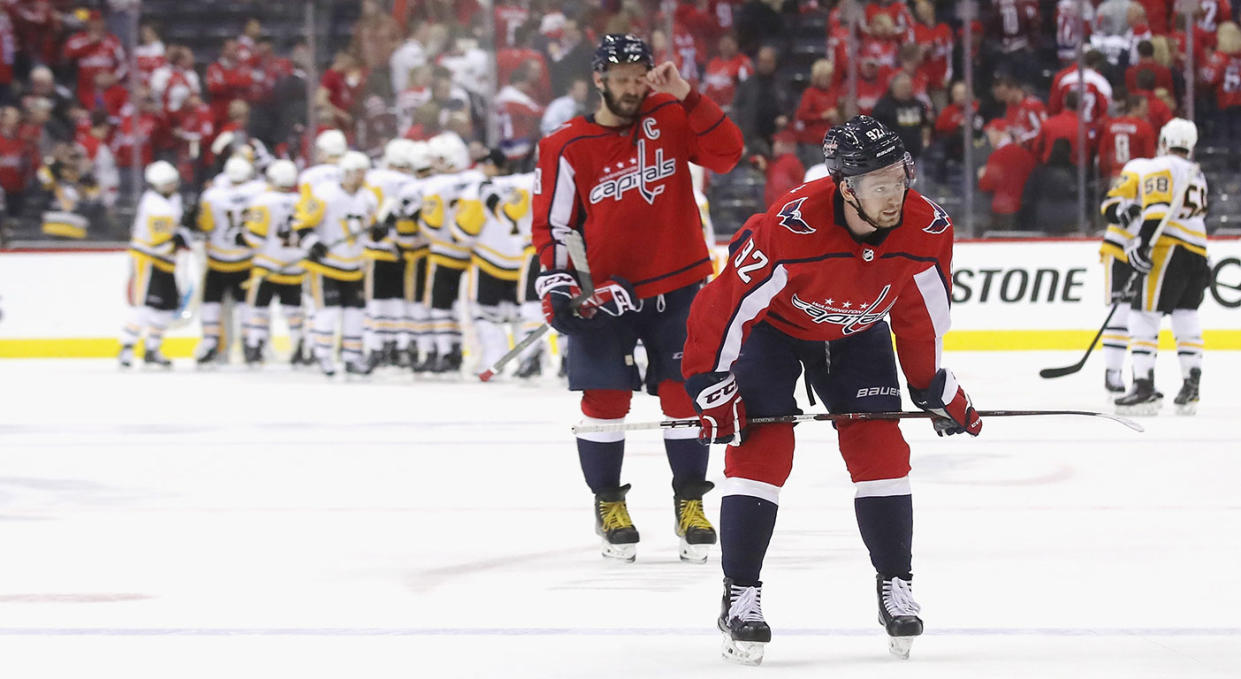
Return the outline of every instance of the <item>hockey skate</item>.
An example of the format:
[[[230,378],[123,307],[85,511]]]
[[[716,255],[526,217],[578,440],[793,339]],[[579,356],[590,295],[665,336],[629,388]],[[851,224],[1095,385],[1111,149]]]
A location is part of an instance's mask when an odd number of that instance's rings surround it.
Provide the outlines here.
[[[321,371],[324,376],[330,378],[334,376],[336,372],[335,362],[328,356],[324,356],[319,358],[318,359],[318,364]]]
[[[219,356],[217,346],[213,345],[205,350],[196,360],[197,367],[200,369],[210,369],[214,368]]]
[[[412,367],[413,373],[420,374],[431,372],[438,362],[437,352],[434,349],[422,355],[421,358],[415,358]]]
[[[289,362],[292,368],[296,369],[302,366],[314,365],[314,361],[309,357],[304,354],[304,343],[300,340],[293,349]]]
[[[417,358],[417,350],[411,345],[404,350],[398,350],[395,360],[395,365],[402,370],[408,370],[412,368]]]
[[[722,655],[726,660],[745,665],[759,665],[763,659],[765,644],[771,641],[771,630],[763,617],[761,606],[761,582],[751,587],[735,585],[733,579],[725,577],[720,617],[717,621],[717,626],[723,634]]]
[[[462,349],[460,345],[453,345],[451,350],[447,353],[437,357],[436,363],[432,369],[432,373],[450,375],[455,374],[460,372],[462,365]]]
[[[263,361],[264,347],[262,341],[258,344],[253,346],[248,344],[244,346],[244,359],[247,367],[254,368],[262,367]]]
[[[384,342],[380,364],[381,366],[398,366],[400,359],[400,354],[397,349],[396,341]]]
[[[1121,415],[1138,416],[1153,416],[1158,414],[1162,404],[1163,394],[1154,389],[1153,370],[1143,378],[1135,378],[1132,389],[1129,393],[1115,400],[1116,412]]]
[[[148,348],[144,355],[144,365],[148,367],[154,367],[164,369],[172,369],[172,362],[162,354],[159,348]]]
[[[122,345],[121,349],[118,355],[118,360],[120,368],[129,368],[133,365],[134,357],[134,350],[133,345]]]
[[[542,375],[542,350],[540,349],[523,358],[520,362],[514,374],[515,377],[522,379],[529,379]]]
[[[355,361],[349,361],[345,362],[345,371],[347,376],[355,378],[366,377],[372,374],[373,369],[373,365],[365,359]]]
[[[627,484],[622,486],[603,490],[595,495],[595,532],[604,539],[601,552],[604,557],[629,562],[636,561],[636,544],[639,540],[639,534],[628,513],[625,497],[631,486]]]
[[[1111,370],[1109,369],[1105,371],[1105,387],[1106,391],[1112,394],[1123,394],[1125,391],[1124,381],[1121,370]]]
[[[714,484],[705,480],[701,482],[688,484],[674,495],[674,509],[676,516],[675,532],[680,539],[679,554],[681,561],[696,563],[706,563],[710,546],[717,542],[716,532],[705,515],[702,502],[702,495],[714,488]]]
[[[913,599],[911,581],[897,577],[885,579],[883,575],[876,575],[879,619],[880,624],[884,626],[889,638],[889,652],[900,659],[908,659],[914,638],[923,633],[923,622],[917,615],[921,608]]]
[[[1192,368],[1188,377],[1184,379],[1181,389],[1173,399],[1177,414],[1182,415],[1196,415],[1196,409],[1199,399],[1199,386],[1201,374],[1201,368]]]

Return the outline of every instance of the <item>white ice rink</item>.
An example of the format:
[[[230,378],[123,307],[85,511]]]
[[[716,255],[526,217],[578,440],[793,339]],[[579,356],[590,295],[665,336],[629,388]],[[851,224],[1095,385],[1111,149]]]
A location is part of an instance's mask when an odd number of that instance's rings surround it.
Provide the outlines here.
[[[0,361],[0,678],[502,678],[789,677],[958,679],[980,677],[1241,677],[1241,447],[1239,439],[1241,353],[1208,353],[1198,416],[1173,416],[1170,399],[1179,384],[1174,354],[1163,352],[1157,382],[1170,402],[1142,435],[1097,417],[988,419],[980,438],[937,439],[925,421],[902,424],[914,450],[915,588],[928,630],[905,663],[890,657],[875,612],[873,576],[852,513],[852,491],[829,424],[799,426],[799,449],[764,572],[764,609],[775,636],[759,669],[727,665],[718,655],[719,557],[699,567],[677,561],[667,465],[657,431],[631,434],[623,479],[633,485],[629,507],[643,538],[635,565],[601,560],[569,427],[576,419],[576,399],[550,377],[539,385],[418,382],[404,375],[380,375],[368,383],[329,382],[314,373],[196,372],[184,361],[171,373],[120,373],[111,361]],[[1072,363],[1078,355],[1068,353],[948,353],[947,360],[981,409],[1104,408],[1100,357],[1076,376],[1050,381],[1037,378],[1038,368]],[[654,398],[636,398],[633,419],[657,419]],[[709,479],[720,481],[723,456],[715,450]],[[706,496],[709,517],[718,518],[718,492]]]

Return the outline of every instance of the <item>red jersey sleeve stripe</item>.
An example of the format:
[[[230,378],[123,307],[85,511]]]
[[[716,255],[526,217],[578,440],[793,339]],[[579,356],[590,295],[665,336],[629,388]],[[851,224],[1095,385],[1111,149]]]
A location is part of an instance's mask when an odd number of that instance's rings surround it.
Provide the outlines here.
[[[725,330],[722,343],[716,355],[714,371],[729,371],[739,355],[746,333],[745,326],[753,321],[765,310],[769,307],[772,301],[788,284],[788,271],[783,264],[776,266],[769,278],[742,297],[733,316]]]

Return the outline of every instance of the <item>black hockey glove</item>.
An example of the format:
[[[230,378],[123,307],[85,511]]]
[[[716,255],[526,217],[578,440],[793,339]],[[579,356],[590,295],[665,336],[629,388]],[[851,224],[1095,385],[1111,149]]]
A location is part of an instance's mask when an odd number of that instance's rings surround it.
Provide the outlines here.
[[[909,385],[910,396],[916,406],[937,416],[931,420],[938,436],[966,433],[976,437],[980,432],[982,425],[981,419],[975,410],[969,397],[960,386],[951,372],[941,368],[937,372],[930,384],[924,391]]]
[[[1141,238],[1134,238],[1125,246],[1125,252],[1129,265],[1135,270],[1141,274],[1148,274],[1152,270],[1153,264],[1151,257],[1151,249],[1149,245],[1144,244]]]
[[[370,227],[370,236],[371,240],[377,243],[383,240],[389,234],[389,226],[387,222],[377,222]]]
[[[313,262],[319,262],[328,254],[328,248],[326,244],[322,243],[318,236],[313,233],[302,239],[300,245],[307,250],[307,259]]]

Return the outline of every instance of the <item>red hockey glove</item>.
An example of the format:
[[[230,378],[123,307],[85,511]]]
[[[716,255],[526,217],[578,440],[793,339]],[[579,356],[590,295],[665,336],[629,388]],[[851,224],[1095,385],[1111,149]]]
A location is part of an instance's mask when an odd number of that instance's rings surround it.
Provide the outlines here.
[[[638,299],[631,284],[623,278],[616,277],[599,284],[595,289],[594,294],[583,303],[579,313],[586,318],[592,318],[596,311],[601,311],[612,317],[619,317],[628,312],[642,310],[642,300]]]
[[[575,309],[573,303],[581,294],[580,285],[574,273],[564,270],[549,270],[539,274],[535,284],[535,290],[541,301],[543,314],[547,323],[562,334],[573,335],[583,333],[596,326],[590,321],[594,314],[593,309],[584,314]]]
[[[932,421],[938,436],[966,433],[976,437],[981,431],[982,423],[968,396],[960,386],[951,372],[941,368],[936,374],[926,390],[919,390],[910,385],[909,390],[915,406],[939,416]]]
[[[747,420],[744,403],[741,397],[733,375],[727,372],[715,372],[692,376],[686,382],[686,388],[698,413],[701,425],[700,440],[713,443],[724,443],[736,446],[741,444]]]

